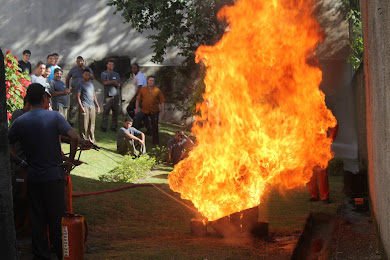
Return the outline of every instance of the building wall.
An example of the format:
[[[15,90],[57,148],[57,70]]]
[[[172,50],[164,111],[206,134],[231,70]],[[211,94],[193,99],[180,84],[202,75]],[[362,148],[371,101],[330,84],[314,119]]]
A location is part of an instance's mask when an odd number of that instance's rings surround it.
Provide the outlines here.
[[[383,249],[386,256],[390,257],[390,194],[389,190],[390,184],[390,140],[389,136],[390,116],[390,91],[389,87],[390,77],[390,43],[389,39],[390,31],[390,2],[378,0],[362,0],[361,5],[363,20],[364,54],[364,66],[366,86],[367,122],[368,171],[370,193],[372,204],[372,208],[376,221],[383,245]]]

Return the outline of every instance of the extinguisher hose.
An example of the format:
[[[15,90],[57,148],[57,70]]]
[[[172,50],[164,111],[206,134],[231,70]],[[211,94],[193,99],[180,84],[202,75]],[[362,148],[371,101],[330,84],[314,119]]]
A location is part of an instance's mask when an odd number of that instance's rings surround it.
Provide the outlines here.
[[[114,192],[131,188],[142,187],[154,187],[157,185],[149,184],[134,184],[127,186],[118,188],[101,191],[86,193],[76,194],[72,194],[72,197],[80,197],[94,195],[102,194],[107,193]]]

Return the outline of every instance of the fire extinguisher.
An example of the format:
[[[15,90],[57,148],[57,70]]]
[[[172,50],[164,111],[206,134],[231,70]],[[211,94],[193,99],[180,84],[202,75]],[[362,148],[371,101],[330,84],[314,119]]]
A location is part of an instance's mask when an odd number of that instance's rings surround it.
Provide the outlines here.
[[[62,219],[62,235],[63,257],[64,260],[84,260],[84,254],[85,244],[87,236],[87,224],[83,216],[78,214],[73,214],[72,203],[72,186],[70,176],[67,176],[67,188],[66,190],[67,194],[66,199],[67,199],[66,203],[67,211],[66,215]]]

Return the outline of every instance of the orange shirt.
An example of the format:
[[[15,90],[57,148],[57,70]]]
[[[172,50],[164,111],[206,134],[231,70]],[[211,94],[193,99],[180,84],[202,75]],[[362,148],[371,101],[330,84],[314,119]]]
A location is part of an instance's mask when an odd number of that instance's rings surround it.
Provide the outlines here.
[[[137,97],[138,101],[142,102],[142,106],[141,111],[146,114],[151,114],[158,113],[159,111],[159,104],[164,103],[165,99],[160,89],[156,87],[155,86],[151,92],[149,92],[149,86],[144,86],[146,87],[142,87]]]

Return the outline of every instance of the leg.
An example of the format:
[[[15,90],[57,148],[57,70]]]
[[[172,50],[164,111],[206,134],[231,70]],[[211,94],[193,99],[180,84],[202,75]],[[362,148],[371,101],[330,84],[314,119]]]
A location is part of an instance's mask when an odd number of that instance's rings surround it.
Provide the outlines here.
[[[158,128],[159,112],[154,114],[153,114],[150,116],[151,120],[152,136],[154,146],[155,145],[159,145],[159,135]]]
[[[50,242],[53,246],[56,252],[58,259],[62,259],[62,248],[61,225],[62,217],[64,216],[65,208],[65,200],[64,196],[65,192],[65,185],[64,180],[57,180],[45,183],[44,184],[43,188],[45,196],[45,206],[49,227],[49,232]]]
[[[126,109],[127,111],[127,112],[131,118],[135,119],[135,114],[134,110],[135,110],[136,99],[133,100],[133,98],[129,103],[129,104]]]
[[[104,101],[103,110],[102,120],[101,124],[101,128],[104,132],[107,129],[108,125],[109,117],[109,113],[112,107],[113,101],[113,97],[106,97]]]
[[[126,144],[126,140],[123,140],[123,141],[119,147],[117,148],[117,152],[122,155],[126,155],[128,152],[128,145]]]
[[[66,121],[67,119],[68,108],[67,108],[61,106],[58,108],[58,112],[65,118]]]
[[[75,88],[74,90],[73,88],[70,97],[69,115],[69,117],[68,115],[69,123],[73,126],[76,120],[76,115],[78,107],[79,106],[77,100],[77,96]]]
[[[85,113],[81,113],[81,110],[79,113],[79,133],[80,137],[86,140],[87,140],[88,136],[87,134],[88,124],[88,111],[87,107],[84,107],[85,111]]]
[[[139,130],[141,123],[142,119],[143,121],[146,116],[141,110],[140,112],[136,114],[134,120],[134,124],[133,124],[135,128]]]
[[[96,116],[95,107],[90,107],[89,109],[88,107],[89,113],[88,118],[89,116],[89,123],[88,127],[89,131],[89,138],[94,144],[96,140],[95,139],[94,133],[95,129],[95,124]]]
[[[318,171],[318,175],[319,189],[321,197],[321,200],[325,200],[329,199],[329,185],[328,178],[327,169],[322,169]]]
[[[43,200],[42,187],[41,183],[28,183],[28,191],[30,202],[30,212],[32,228],[32,248],[34,259],[50,259],[50,250],[48,244],[48,240],[46,230],[46,225],[47,223],[44,208],[44,204]]]
[[[113,96],[112,111],[112,119],[111,130],[116,130],[117,128],[118,117],[120,109],[120,96],[118,95],[114,97]]]
[[[315,170],[313,170],[312,176],[307,184],[307,185],[311,198],[318,200],[319,200],[319,193],[317,183],[317,171]]]

